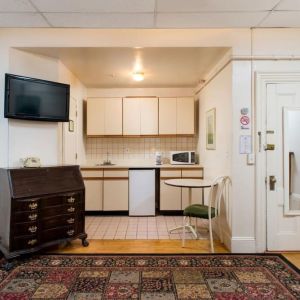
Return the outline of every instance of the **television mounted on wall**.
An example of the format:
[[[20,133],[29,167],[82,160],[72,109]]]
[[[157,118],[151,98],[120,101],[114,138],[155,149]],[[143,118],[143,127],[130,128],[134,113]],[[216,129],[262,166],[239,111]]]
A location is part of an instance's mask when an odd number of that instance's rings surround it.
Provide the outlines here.
[[[66,84],[33,78],[10,74],[5,74],[5,101],[4,116],[7,118],[33,120],[59,122],[69,122],[69,111],[70,85]]]

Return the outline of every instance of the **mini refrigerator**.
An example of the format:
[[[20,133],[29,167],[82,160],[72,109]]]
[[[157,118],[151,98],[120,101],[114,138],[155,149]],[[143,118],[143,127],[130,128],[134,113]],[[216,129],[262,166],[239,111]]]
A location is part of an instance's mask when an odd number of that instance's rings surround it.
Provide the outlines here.
[[[155,209],[156,187],[156,174],[155,169],[130,169],[129,172],[129,216],[155,216]]]

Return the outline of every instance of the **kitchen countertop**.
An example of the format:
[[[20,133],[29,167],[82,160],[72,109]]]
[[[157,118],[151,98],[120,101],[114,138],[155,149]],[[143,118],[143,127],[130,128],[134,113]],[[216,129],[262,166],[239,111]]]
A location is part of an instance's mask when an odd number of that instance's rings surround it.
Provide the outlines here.
[[[182,169],[186,168],[191,169],[196,168],[202,168],[202,166],[198,164],[190,165],[175,165],[167,164],[157,165],[153,163],[127,163],[121,164],[123,163],[118,163],[114,165],[108,165],[102,166],[94,164],[86,164],[80,165],[81,169],[118,169],[122,168],[126,169],[133,168],[156,168],[163,169],[174,168],[174,169],[178,168]]]

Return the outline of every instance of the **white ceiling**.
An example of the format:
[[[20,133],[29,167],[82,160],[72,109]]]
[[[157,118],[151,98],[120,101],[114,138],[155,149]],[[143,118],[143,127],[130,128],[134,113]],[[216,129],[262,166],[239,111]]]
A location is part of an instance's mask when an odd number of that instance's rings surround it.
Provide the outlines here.
[[[0,0],[0,27],[42,27],[103,28],[208,28],[241,27],[245,28],[254,27],[300,27],[300,0],[84,0]]]
[[[195,87],[204,76],[228,50],[227,48],[21,48],[21,49],[32,53],[44,55],[59,59],[78,77],[85,86],[90,87],[113,88],[136,87]],[[132,72],[136,70],[144,72],[146,78],[141,82],[136,82],[132,80]]]

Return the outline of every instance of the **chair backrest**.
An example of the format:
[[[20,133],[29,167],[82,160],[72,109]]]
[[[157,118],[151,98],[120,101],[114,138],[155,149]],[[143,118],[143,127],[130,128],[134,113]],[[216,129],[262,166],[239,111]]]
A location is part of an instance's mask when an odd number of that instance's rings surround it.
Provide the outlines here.
[[[216,178],[212,181],[212,182],[209,194],[209,202],[208,204],[209,208],[208,213],[209,211],[209,218],[211,215],[211,209],[213,206],[216,210],[216,215],[220,215],[222,197],[223,197],[225,201],[226,211],[226,215],[228,218],[229,208],[229,185],[231,185],[231,180],[229,176],[220,176]]]

